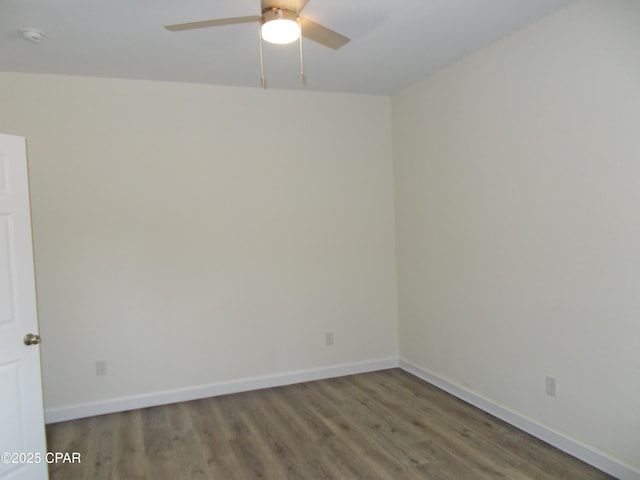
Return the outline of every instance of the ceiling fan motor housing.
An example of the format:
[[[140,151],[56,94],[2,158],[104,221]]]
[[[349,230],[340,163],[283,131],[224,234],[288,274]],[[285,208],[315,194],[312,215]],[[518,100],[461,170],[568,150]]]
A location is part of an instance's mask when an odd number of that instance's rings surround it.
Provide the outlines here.
[[[288,20],[297,21],[298,17],[298,13],[296,11],[278,7],[269,7],[262,10],[262,23],[264,24],[274,20]]]

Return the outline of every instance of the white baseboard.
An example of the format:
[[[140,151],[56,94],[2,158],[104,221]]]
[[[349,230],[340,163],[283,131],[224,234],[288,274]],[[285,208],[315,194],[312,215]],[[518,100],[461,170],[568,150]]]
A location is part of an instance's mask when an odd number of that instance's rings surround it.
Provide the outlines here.
[[[54,423],[81,418],[125,411],[204,398],[292,384],[386,369],[398,367],[398,357],[387,358],[306,370],[283,373],[205,385],[162,391],[109,399],[101,401],[45,409],[45,415],[46,423]]]
[[[621,480],[640,480],[640,470],[593,448],[579,442],[533,420],[506,408],[496,404],[490,400],[415,365],[401,358],[399,364],[400,368],[437,387],[506,422],[579,459]]]

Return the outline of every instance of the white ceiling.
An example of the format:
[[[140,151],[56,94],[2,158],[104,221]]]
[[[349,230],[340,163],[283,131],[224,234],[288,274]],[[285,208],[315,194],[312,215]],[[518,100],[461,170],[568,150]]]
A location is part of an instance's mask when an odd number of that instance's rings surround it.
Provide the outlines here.
[[[125,78],[260,87],[260,70],[257,24],[242,24],[179,32],[168,32],[163,25],[226,17],[260,15],[260,0],[0,0],[0,71],[9,71]],[[307,81],[306,87],[299,84],[299,51],[297,45],[277,46],[266,44],[264,54],[266,78],[269,88],[376,94],[392,94],[417,81],[439,68],[545,16],[576,0],[311,0],[302,14],[352,39],[343,49],[335,51],[309,41],[304,42],[304,64]],[[24,27],[37,27],[47,34],[40,44],[29,43],[22,38],[20,31]]]

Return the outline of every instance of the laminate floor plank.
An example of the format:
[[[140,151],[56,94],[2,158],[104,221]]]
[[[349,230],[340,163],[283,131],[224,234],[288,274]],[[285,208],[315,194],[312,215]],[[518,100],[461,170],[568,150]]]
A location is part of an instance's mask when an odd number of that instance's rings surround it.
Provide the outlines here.
[[[254,392],[248,392],[237,398],[233,396],[220,397],[219,405],[224,418],[233,434],[233,438],[229,441],[229,445],[237,460],[239,466],[244,472],[244,476],[248,478],[269,478],[269,467],[272,463],[272,459],[265,445],[253,433],[246,416],[246,412],[252,408],[249,401],[249,397]],[[282,472],[273,472],[273,478],[280,478],[275,475]]]
[[[307,452],[312,453],[316,451],[317,444],[314,438],[303,434],[297,426],[300,422],[294,423],[292,419],[297,413],[282,407],[277,396],[270,390],[263,390],[264,395],[258,403],[258,408],[252,420],[259,432],[269,444],[275,456],[285,466],[287,478],[298,479],[312,474],[313,478],[324,479],[336,478],[338,471],[331,468],[331,466],[317,461],[319,451],[313,456],[303,454]]]
[[[144,447],[147,457],[146,465],[147,469],[147,474],[146,478],[158,480],[168,480],[184,478],[184,474],[185,466],[179,463],[181,459],[176,456],[172,448],[172,441],[174,434],[169,428],[167,413],[174,405],[166,405],[168,406],[153,407],[141,410],[143,428]],[[111,478],[126,478],[121,476],[119,471],[117,475]]]
[[[223,418],[215,407],[215,399],[201,399],[193,402],[189,402],[192,421],[201,451],[214,479],[243,478],[240,474],[241,469],[235,456],[228,446],[230,441],[234,438],[230,431],[226,426]]]
[[[115,474],[114,466],[115,442],[116,431],[120,426],[120,415],[108,415],[89,419],[90,425],[86,452],[86,457],[89,461],[82,464],[86,466],[84,477],[76,477],[88,480],[107,480],[113,478]]]
[[[144,440],[141,410],[135,410],[117,414],[120,418],[119,428],[116,428],[114,434],[114,443],[116,447],[114,450],[114,469],[124,478],[135,480],[143,480],[147,469],[146,460],[146,453],[144,447]]]
[[[217,397],[47,425],[48,451],[81,453],[81,464],[49,464],[50,480],[252,480],[256,479],[405,480],[612,480],[609,476],[486,413],[399,369],[381,371]]]
[[[205,452],[201,449],[201,445],[189,414],[190,406],[184,403],[176,403],[178,404],[168,405],[166,410],[167,416],[167,426],[171,434],[171,448],[178,464],[182,465],[181,472],[181,478],[188,480],[213,480],[210,468],[207,461]]]
[[[401,472],[394,471],[390,473],[402,474],[402,478],[414,478],[416,467],[429,461],[428,457],[422,452],[409,447],[409,433],[397,424],[380,417],[371,409],[367,399],[358,399],[345,389],[336,389],[334,383],[320,386],[320,393],[326,398],[332,398],[339,405],[343,415],[340,427],[348,431],[355,430],[360,436],[355,440],[361,443],[367,443],[376,446],[375,450],[383,451],[386,458],[390,458],[401,468]],[[335,395],[354,399],[356,402],[338,400]]]
[[[452,448],[449,433],[445,430],[421,423],[412,415],[410,409],[404,409],[399,404],[392,414],[376,402],[371,402],[365,397],[357,403],[358,407],[351,411],[350,416],[357,418],[358,423],[366,426],[368,417],[369,427],[367,431],[370,438],[376,441],[381,448],[389,451],[398,461],[402,461],[415,467],[429,464],[433,473],[436,468],[432,458],[428,457],[426,452],[414,446],[409,446],[411,439],[422,438],[432,438],[443,447],[439,451],[440,456],[444,453],[451,459],[456,459],[446,470],[437,473],[443,478],[448,473],[453,478],[471,478],[470,475],[479,480],[487,480],[501,476],[492,471],[488,476],[483,470],[484,466],[470,461],[469,451],[462,451],[458,448]],[[404,478],[424,478],[423,469],[406,472]],[[387,442],[380,442],[380,434],[385,431],[390,432]],[[336,379],[319,388],[335,388]],[[347,392],[347,397],[358,399],[357,395],[352,392]],[[367,409],[371,411],[369,416],[363,414]],[[352,381],[351,377],[346,379],[347,382]]]
[[[358,400],[357,410],[352,413],[362,418],[359,423],[364,424],[368,435],[382,447],[387,450],[399,461],[416,469],[415,478],[424,478],[424,472],[428,471],[431,477],[455,480],[462,478],[467,478],[471,475],[479,479],[484,478],[475,466],[468,463],[465,457],[458,455],[449,447],[447,441],[442,441],[442,434],[434,431],[430,435],[430,442],[416,441],[417,438],[424,438],[424,433],[416,425],[414,420],[400,417],[394,412],[356,391],[351,391],[348,393]],[[367,416],[362,414],[368,412]]]
[[[81,462],[87,459],[86,450],[87,444],[86,437],[88,433],[88,423],[86,419],[69,421],[57,424],[55,428],[47,427],[46,431],[47,437],[47,444],[49,447],[49,451],[60,452],[79,453]],[[63,480],[67,478],[65,475],[68,468],[68,464],[60,463],[52,463],[48,465],[50,480]]]
[[[325,418],[319,415],[307,404],[306,395],[315,393],[309,391],[306,384],[300,384],[281,389],[272,389],[278,403],[282,404],[284,408],[296,413],[295,415],[288,414],[287,418],[295,433],[291,440],[300,445],[306,446],[304,450],[300,449],[302,455],[306,457],[307,461],[316,463],[315,469],[322,471],[328,478],[343,479],[355,479],[368,478],[367,475],[376,475],[369,468],[361,462],[356,453],[340,439],[336,435],[328,426]]]
[[[312,430],[304,428],[305,420],[302,416],[307,410],[284,408],[277,395],[273,390],[264,390],[258,403],[258,407],[254,412],[254,423],[261,426],[265,436],[269,438],[274,452],[274,458],[280,458],[286,468],[286,478],[356,478],[353,472],[349,472],[350,477],[344,477],[340,469],[341,462],[328,462],[322,461],[323,452],[330,451],[332,459],[336,459],[333,439],[318,438],[317,433]],[[348,455],[349,450],[343,447],[341,455]]]
[[[259,408],[243,414],[243,418],[251,435],[259,446],[259,452],[267,461],[265,467],[265,478],[271,475],[275,478],[288,479],[300,478],[304,471],[286,443],[286,438],[281,436],[277,425],[273,422],[271,418],[266,418]]]
[[[457,421],[450,415],[437,409],[431,408],[423,414],[415,415],[407,424],[407,428],[432,428],[431,436],[439,435],[444,444],[451,445],[456,445],[456,450],[462,461],[472,460],[478,472],[483,472],[490,478],[529,478],[534,479],[547,477],[546,473],[527,462],[521,460],[518,456],[478,435],[474,430],[469,428]],[[371,398],[376,401],[369,402],[376,411],[376,416],[380,418],[394,418],[398,416],[394,412],[406,402],[397,401],[398,393],[389,396],[388,388],[374,381],[361,382],[359,377],[353,377],[350,387],[354,389],[354,396],[361,395],[365,398]],[[422,405],[414,398],[411,404],[413,408],[406,410],[411,412],[422,411]],[[490,463],[486,461],[487,457],[491,459]],[[502,467],[496,469],[496,464]]]
[[[324,422],[333,433],[334,438],[339,441],[344,448],[349,450],[350,463],[357,461],[355,470],[362,473],[363,478],[381,479],[408,478],[403,466],[382,449],[376,447],[367,439],[350,413],[346,411],[343,399],[328,395],[326,391],[321,390],[322,384],[318,383],[314,386],[312,395],[305,395],[302,399],[315,416],[322,418]],[[301,391],[298,389],[293,391],[294,395],[300,395]]]

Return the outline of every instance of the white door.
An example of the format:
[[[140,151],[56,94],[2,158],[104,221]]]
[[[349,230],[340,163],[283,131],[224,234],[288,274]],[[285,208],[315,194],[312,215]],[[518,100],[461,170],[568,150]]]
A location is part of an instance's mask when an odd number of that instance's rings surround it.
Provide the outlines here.
[[[36,298],[25,140],[20,137],[0,134],[0,480],[39,480],[48,478],[45,456],[46,450],[41,375]],[[35,336],[29,340],[28,333]]]

